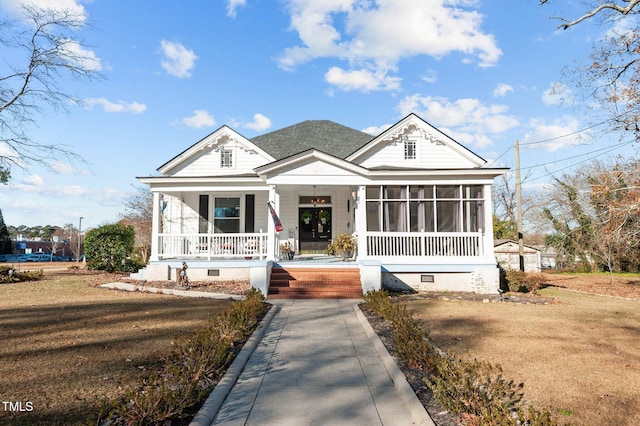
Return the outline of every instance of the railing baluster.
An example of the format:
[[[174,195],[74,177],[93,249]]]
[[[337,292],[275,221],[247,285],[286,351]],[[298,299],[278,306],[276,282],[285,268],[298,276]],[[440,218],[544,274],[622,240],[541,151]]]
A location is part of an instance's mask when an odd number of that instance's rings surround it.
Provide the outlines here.
[[[473,234],[459,233],[429,233],[369,232],[366,237],[367,255],[373,257],[409,256],[414,257],[420,256],[433,257],[476,257],[482,255],[482,234],[478,232]]]

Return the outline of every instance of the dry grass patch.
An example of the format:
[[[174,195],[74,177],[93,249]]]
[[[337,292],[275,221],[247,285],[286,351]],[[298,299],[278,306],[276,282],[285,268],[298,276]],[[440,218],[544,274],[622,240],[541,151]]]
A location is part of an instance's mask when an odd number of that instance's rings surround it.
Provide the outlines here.
[[[138,293],[118,292],[94,287],[90,284],[110,281],[109,276],[81,275],[49,272],[42,281],[0,285],[0,400],[21,402],[24,408],[29,401],[32,411],[15,412],[5,411],[0,405],[0,424],[88,424],[96,417],[102,398],[115,399],[126,386],[139,382],[149,369],[160,364],[164,356],[170,352],[174,339],[204,326],[209,318],[228,308],[230,301],[176,297]]]
[[[577,425],[614,424],[625,425],[640,424],[640,301],[619,299],[579,293],[548,287],[540,292],[543,296],[555,298],[558,302],[550,304],[483,303],[471,301],[415,300],[407,302],[408,310],[429,329],[431,338],[442,348],[501,365],[506,376],[524,384],[525,399],[539,408],[547,408],[562,421]]]

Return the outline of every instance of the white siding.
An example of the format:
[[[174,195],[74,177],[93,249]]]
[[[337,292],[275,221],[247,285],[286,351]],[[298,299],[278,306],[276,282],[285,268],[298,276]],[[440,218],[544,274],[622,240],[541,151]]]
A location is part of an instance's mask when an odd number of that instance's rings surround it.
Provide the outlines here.
[[[268,191],[255,191],[255,232],[260,232],[260,230],[266,233],[268,229],[268,220],[271,220],[270,217],[267,206],[268,198]]]
[[[187,160],[171,173],[172,176],[207,176],[253,174],[253,169],[262,165],[268,162],[264,157],[257,153],[246,150],[244,146],[238,142],[232,141],[228,141],[213,148],[206,148],[200,153]],[[233,167],[221,167],[221,149],[230,149],[233,153]]]
[[[199,209],[199,193],[187,193],[183,196],[182,215],[182,222],[180,230],[177,232],[184,233],[198,233],[199,215],[198,209]]]
[[[407,168],[433,169],[460,168],[472,168],[477,166],[464,157],[449,145],[442,142],[439,144],[426,139],[421,136],[411,136],[410,138],[416,140],[416,159],[404,160],[404,143],[398,139],[381,144],[379,149],[357,160],[358,164],[366,168],[392,168],[396,167]]]

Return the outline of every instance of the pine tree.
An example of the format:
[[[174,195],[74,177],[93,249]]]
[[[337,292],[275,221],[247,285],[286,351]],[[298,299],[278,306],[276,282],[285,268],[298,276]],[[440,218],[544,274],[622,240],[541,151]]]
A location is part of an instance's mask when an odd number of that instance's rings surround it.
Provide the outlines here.
[[[2,212],[0,209],[0,254],[12,254],[12,244],[11,237],[9,233],[6,225],[3,218]]]

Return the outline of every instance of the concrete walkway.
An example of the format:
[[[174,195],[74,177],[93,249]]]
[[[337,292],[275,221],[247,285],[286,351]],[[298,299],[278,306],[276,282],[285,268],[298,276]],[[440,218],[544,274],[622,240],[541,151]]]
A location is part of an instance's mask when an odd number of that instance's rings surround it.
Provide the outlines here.
[[[275,302],[267,324],[252,337],[241,354],[196,417],[191,425],[293,425],[297,426],[310,425],[434,425],[388,352],[357,307],[358,300],[288,300]]]

